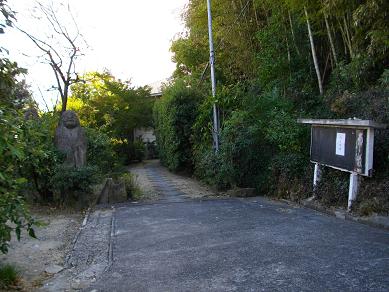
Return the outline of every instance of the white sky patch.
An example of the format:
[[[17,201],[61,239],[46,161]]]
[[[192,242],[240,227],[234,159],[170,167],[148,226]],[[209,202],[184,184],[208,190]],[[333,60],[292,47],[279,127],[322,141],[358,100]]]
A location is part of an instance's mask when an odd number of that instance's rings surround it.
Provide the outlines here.
[[[76,64],[76,70],[80,73],[91,71],[100,71],[107,69],[115,76],[123,80],[131,79],[133,85],[138,86],[149,84],[170,77],[175,68],[175,64],[171,60],[172,55],[169,51],[171,41],[176,35],[184,30],[184,25],[180,16],[189,0],[170,0],[166,1],[156,0],[112,0],[108,1],[94,0],[68,0],[80,30],[89,46],[89,49],[85,50],[85,56],[79,59]],[[0,35],[0,45],[10,50],[9,59],[17,61],[20,66],[28,69],[29,73],[26,77],[27,82],[32,85],[34,96],[40,104],[40,108],[44,107],[38,88],[40,88],[50,106],[55,102],[56,94],[46,92],[55,82],[54,76],[49,66],[40,62],[36,57],[41,53],[27,37],[14,29],[7,29],[5,34]],[[35,1],[29,0],[14,0],[9,2],[17,13],[17,25],[29,32],[43,34],[51,33],[50,27],[40,27],[40,22],[32,17],[32,11]]]

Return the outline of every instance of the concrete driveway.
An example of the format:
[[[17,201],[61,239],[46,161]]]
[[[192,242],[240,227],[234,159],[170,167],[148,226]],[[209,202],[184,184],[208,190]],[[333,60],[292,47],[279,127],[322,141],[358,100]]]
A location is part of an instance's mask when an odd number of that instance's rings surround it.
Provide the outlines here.
[[[241,199],[220,199],[198,200],[189,199],[173,188],[167,179],[159,175],[155,169],[150,169],[149,174],[162,191],[163,199],[155,203],[122,205],[116,208],[113,215],[114,229],[112,233],[112,262],[110,267],[87,291],[389,291],[389,232],[352,222],[326,216],[309,209],[295,207],[261,198]]]

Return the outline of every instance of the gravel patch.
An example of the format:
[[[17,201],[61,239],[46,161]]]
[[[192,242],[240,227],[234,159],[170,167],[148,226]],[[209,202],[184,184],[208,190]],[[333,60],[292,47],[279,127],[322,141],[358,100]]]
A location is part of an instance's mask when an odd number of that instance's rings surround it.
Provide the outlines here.
[[[13,237],[8,254],[4,255],[0,255],[0,263],[5,264],[7,263],[15,266],[20,272],[22,279],[22,286],[19,290],[26,291],[34,291],[42,285],[42,282],[53,276],[56,272],[60,272],[65,265],[66,254],[69,252],[72,246],[72,242],[79,229],[82,218],[82,214],[78,213],[69,213],[45,207],[41,207],[32,209],[31,213],[39,222],[43,223],[43,226],[35,227],[36,239],[30,237],[24,232],[22,233],[20,243]]]

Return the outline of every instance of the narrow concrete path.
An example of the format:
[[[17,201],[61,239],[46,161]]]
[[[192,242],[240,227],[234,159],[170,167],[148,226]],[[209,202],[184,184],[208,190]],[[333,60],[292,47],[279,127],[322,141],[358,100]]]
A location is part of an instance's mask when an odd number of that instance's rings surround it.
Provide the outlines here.
[[[158,199],[159,202],[171,203],[176,202],[183,202],[189,200],[188,196],[184,193],[176,189],[173,184],[166,175],[162,174],[159,167],[156,166],[158,165],[154,163],[152,164],[145,164],[145,172],[149,180],[153,185],[153,187],[157,192],[160,195]]]
[[[109,268],[87,291],[389,291],[389,232],[323,215],[309,209],[293,207],[261,198],[213,200],[192,200],[174,188],[172,183],[156,168],[146,166],[146,173],[162,194],[162,199],[154,203],[121,205],[115,209],[114,216],[115,226],[112,235],[112,263]]]

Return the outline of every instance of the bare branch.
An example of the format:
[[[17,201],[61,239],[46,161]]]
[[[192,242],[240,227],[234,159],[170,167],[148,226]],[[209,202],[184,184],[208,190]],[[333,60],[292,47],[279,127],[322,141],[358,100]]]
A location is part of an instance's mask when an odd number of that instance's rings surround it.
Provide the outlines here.
[[[46,42],[41,40],[34,36],[17,26],[15,26],[19,31],[23,33],[27,36],[34,42],[36,46],[46,54],[51,51],[54,52],[54,53],[59,60],[59,62],[54,62],[60,67],[61,67],[63,62],[61,56],[54,47],[49,44]]]
[[[40,87],[38,85],[38,89],[40,93],[42,99],[48,112],[50,111],[47,103],[44,97]]]
[[[62,102],[62,111],[66,110],[68,96],[70,88],[72,84],[80,81],[75,69],[75,61],[80,54],[80,50],[76,44],[76,42],[81,35],[77,24],[69,5],[67,5],[67,11],[75,28],[74,36],[69,33],[71,30],[60,21],[61,17],[59,17],[57,9],[54,9],[53,1],[48,7],[37,1],[37,9],[39,9],[43,17],[52,29],[53,35],[49,36],[47,40],[43,40],[20,28],[16,28],[28,37],[35,45],[39,49],[43,52],[47,63],[48,63],[53,71],[57,85],[56,87]],[[57,44],[56,42],[61,42],[62,39],[62,43]],[[65,7],[62,3],[61,5]]]
[[[53,71],[56,78],[58,89],[61,96],[61,99],[65,98],[64,97],[62,87],[59,76],[58,77],[59,73],[57,70],[54,65],[51,66]]]

